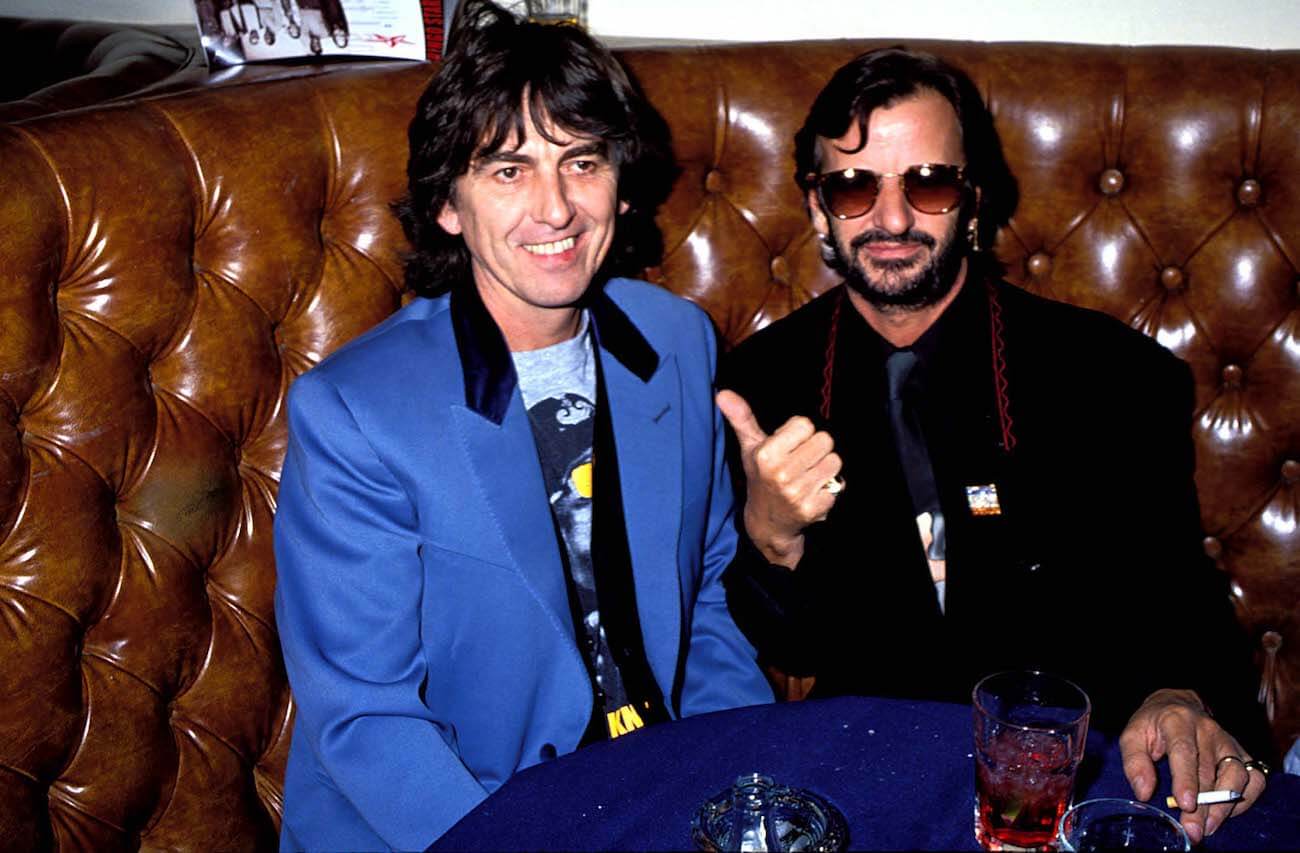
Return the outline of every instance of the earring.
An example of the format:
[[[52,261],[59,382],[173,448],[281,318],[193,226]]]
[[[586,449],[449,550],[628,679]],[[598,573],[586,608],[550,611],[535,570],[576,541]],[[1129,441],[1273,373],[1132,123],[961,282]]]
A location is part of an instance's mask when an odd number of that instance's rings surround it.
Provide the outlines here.
[[[819,243],[819,251],[823,262],[830,263],[834,263],[836,255],[834,246],[828,234],[816,231]]]
[[[966,236],[972,251],[978,252],[982,249],[979,242],[978,225],[978,217],[972,217],[968,223]]]

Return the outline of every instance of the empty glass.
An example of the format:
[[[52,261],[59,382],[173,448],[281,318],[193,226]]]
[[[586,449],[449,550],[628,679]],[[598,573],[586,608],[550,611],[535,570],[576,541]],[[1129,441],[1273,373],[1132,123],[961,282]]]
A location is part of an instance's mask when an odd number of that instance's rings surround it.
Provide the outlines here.
[[[1119,798],[1101,798],[1081,802],[1066,812],[1060,822],[1058,837],[1061,850],[1073,853],[1093,853],[1097,851],[1191,851],[1190,840],[1177,820],[1159,808],[1145,803]]]

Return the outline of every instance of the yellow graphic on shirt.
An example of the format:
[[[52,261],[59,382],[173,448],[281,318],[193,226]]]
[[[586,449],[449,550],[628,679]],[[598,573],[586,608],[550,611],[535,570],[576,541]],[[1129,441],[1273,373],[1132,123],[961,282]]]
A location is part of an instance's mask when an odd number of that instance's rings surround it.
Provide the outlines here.
[[[645,725],[643,721],[632,704],[628,704],[606,714],[610,738],[615,738],[641,728]]]
[[[574,489],[579,496],[589,500],[592,496],[592,462],[589,461],[574,468],[570,475],[570,479]]]

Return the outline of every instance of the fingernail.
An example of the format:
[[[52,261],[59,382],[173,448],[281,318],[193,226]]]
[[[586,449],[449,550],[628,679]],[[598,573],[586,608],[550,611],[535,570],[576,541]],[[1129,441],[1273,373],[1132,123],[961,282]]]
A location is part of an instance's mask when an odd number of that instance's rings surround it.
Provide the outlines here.
[[[1212,835],[1217,829],[1219,825],[1219,820],[1213,817],[1207,819],[1205,826],[1205,835]]]
[[[1193,824],[1184,827],[1190,841],[1194,845],[1200,842],[1202,838],[1202,830],[1197,826]]]
[[[1185,791],[1179,799],[1181,810],[1190,812],[1196,810],[1198,806],[1195,793]]]

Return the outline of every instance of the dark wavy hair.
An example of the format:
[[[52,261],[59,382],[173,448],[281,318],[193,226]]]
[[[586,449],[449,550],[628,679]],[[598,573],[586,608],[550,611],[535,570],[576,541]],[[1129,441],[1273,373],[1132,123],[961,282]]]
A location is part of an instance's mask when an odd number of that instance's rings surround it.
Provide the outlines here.
[[[966,160],[966,173],[970,186],[981,189],[978,208],[966,214],[978,216],[979,243],[986,249],[992,247],[998,230],[1008,223],[1018,203],[1018,185],[1008,166],[992,117],[974,83],[964,72],[932,55],[895,46],[863,53],[839,69],[817,96],[804,123],[795,136],[796,183],[807,192],[806,175],[819,173],[821,163],[817,138],[836,139],[846,134],[852,121],[858,125],[862,147],[866,145],[870,113],[925,90],[937,92],[951,104],[959,121]]]
[[[618,218],[613,245],[599,275],[634,274],[659,261],[663,240],[654,224],[654,211],[667,195],[675,175],[667,126],[623,68],[607,50],[577,26],[542,24],[519,20],[486,0],[466,0],[457,10],[442,64],[420,99],[409,129],[408,194],[394,206],[413,251],[406,259],[405,285],[419,295],[434,296],[470,280],[470,255],[462,237],[445,232],[436,220],[445,203],[454,200],[454,181],[467,172],[472,159],[523,141],[530,121],[540,131],[548,118],[553,126],[568,133],[602,139],[619,171],[618,195],[630,208]]]

